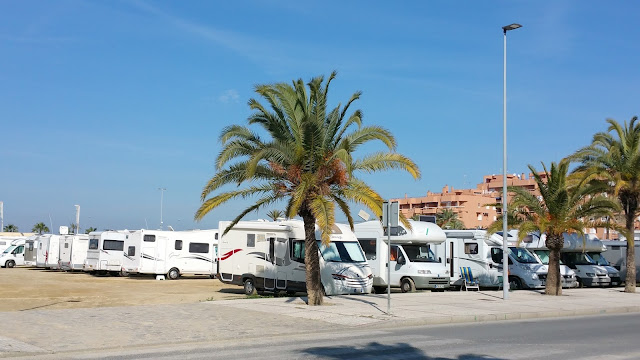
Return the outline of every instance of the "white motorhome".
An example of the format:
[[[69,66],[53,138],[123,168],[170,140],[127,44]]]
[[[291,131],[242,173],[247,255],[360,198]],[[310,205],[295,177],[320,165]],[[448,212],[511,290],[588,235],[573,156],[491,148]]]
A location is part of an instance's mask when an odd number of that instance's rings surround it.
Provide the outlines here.
[[[436,248],[436,255],[444,257],[452,275],[451,282],[454,286],[462,286],[463,282],[460,272],[461,267],[470,267],[474,278],[478,280],[481,287],[497,287],[501,285],[503,253],[502,247],[503,243],[501,233],[489,235],[485,230],[444,230],[447,237],[446,242]],[[544,288],[548,270],[546,266],[540,263],[528,250],[509,245],[508,261],[509,265],[509,285],[512,290],[527,288],[537,289]]]
[[[25,243],[26,239],[23,238],[15,239],[15,237],[10,246],[3,251],[0,255],[0,267],[12,268],[16,266],[24,265],[24,259]]]
[[[620,271],[621,282],[625,281],[627,273],[627,249],[628,245],[625,239],[624,241],[602,241],[608,250],[602,254],[607,261],[616,269]],[[634,244],[636,273],[636,282],[640,284],[640,239],[636,239]],[[639,234],[636,231],[636,236]]]
[[[12,245],[12,242],[17,238],[13,237],[0,237],[0,253],[2,252]]]
[[[576,273],[576,280],[579,287],[585,286],[589,287],[598,286],[609,286],[611,283],[611,279],[608,275],[608,271],[603,267],[598,265],[587,253],[588,251],[601,252],[605,249],[603,243],[596,238],[587,235],[583,236],[576,234],[563,233],[564,243],[561,253],[561,261]],[[530,249],[547,250],[546,245],[546,234],[539,236],[533,234],[523,239],[522,246]]]
[[[245,294],[253,294],[257,291],[266,291],[294,293],[298,291],[306,291],[306,270],[304,262],[305,252],[305,234],[303,222],[299,220],[288,220],[273,222],[258,220],[256,221],[240,221],[226,234],[220,237],[218,249],[218,278],[224,283],[244,286]],[[356,237],[347,224],[335,224],[328,245],[324,245],[318,240],[321,278],[326,295],[370,293],[373,280],[371,269],[359,244]],[[221,232],[229,226],[230,221],[221,221],[218,228]],[[321,239],[320,231],[316,225],[316,239]]]
[[[24,264],[28,266],[36,266],[38,243],[39,243],[37,234],[27,238],[25,242],[25,247]]]
[[[59,267],[58,260],[59,262],[59,245],[60,235],[50,234],[44,234],[39,236],[38,237],[38,248],[36,262],[37,267],[53,269],[58,269]]]
[[[441,244],[446,240],[446,236],[440,227],[432,223],[409,220],[412,230],[406,230],[403,226],[391,227],[391,249],[389,249],[387,234],[379,221],[369,221],[354,225],[354,232],[364,252],[373,274],[373,289],[377,292],[384,292],[387,288],[388,280],[387,262],[391,251],[391,287],[400,288],[402,292],[406,292],[423,289],[439,290],[449,288],[450,284],[449,271],[441,260],[436,257],[431,247]]]
[[[104,274],[109,273],[116,276],[121,274],[122,266],[124,255],[124,243],[133,231],[123,230],[107,230],[109,231],[91,232],[89,235],[89,244],[87,252],[87,256],[82,269],[87,272]]]
[[[83,266],[87,256],[89,241],[89,236],[84,234],[79,234],[73,235],[61,235],[60,242],[60,255],[59,261],[60,269],[69,271],[78,270],[83,270]]]
[[[142,230],[133,232],[124,243],[124,255],[122,267],[122,271],[128,273],[151,274],[159,275],[164,274],[170,279],[176,279],[181,275],[189,274],[196,275],[206,275],[213,276],[216,272],[216,263],[218,239],[218,230],[169,231],[153,230]]]

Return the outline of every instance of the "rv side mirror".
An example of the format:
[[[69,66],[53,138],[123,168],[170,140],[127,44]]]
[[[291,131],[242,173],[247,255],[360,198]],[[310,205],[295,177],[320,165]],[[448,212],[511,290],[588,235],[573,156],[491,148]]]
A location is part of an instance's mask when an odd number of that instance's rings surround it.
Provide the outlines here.
[[[440,256],[438,259],[439,264],[440,263],[442,263],[442,259]]]
[[[406,262],[403,256],[399,256],[397,260],[397,264],[402,265],[406,263]]]

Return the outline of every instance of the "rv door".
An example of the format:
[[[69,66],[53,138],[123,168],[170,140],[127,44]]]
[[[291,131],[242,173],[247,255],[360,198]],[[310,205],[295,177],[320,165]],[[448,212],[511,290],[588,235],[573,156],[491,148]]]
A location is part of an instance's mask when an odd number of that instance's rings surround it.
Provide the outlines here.
[[[266,290],[275,290],[276,274],[276,259],[275,255],[276,237],[270,237],[266,240],[268,241],[269,251],[264,271],[264,286]]]

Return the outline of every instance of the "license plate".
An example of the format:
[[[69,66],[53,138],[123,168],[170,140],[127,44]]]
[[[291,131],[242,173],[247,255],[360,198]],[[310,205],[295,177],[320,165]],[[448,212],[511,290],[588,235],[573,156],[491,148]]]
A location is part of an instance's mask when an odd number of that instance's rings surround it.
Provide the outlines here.
[[[445,285],[440,285],[436,284],[435,286],[434,284],[434,288],[438,289],[439,288],[443,288],[444,286]]]

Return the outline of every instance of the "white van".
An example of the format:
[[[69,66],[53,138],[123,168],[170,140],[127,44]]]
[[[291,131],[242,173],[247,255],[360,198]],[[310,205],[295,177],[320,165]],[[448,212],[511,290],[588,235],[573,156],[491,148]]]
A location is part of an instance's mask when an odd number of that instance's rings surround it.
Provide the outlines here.
[[[275,222],[258,221],[239,221],[226,235],[220,236],[218,250],[218,278],[224,283],[244,286],[245,293],[249,295],[259,291],[266,291],[294,293],[298,291],[306,291],[306,270],[304,262],[305,252],[305,234],[303,221],[297,220],[287,220]],[[370,293],[373,279],[370,267],[356,237],[347,224],[335,224],[328,246],[324,246],[319,239],[319,258],[322,284],[327,295]],[[221,220],[218,229],[223,232],[231,222]],[[316,225],[316,240],[322,237]]]
[[[451,281],[452,285],[459,287],[464,283],[460,273],[460,267],[469,267],[475,279],[479,281],[480,287],[497,287],[501,285],[503,253],[502,247],[503,242],[501,233],[488,235],[486,230],[444,230],[447,238],[446,242],[437,247],[437,255],[445,258],[452,276]],[[508,261],[509,265],[509,281],[510,289],[514,290],[526,288],[540,289],[545,287],[548,267],[540,263],[528,250],[509,245]],[[509,243],[515,243],[515,239],[508,233]]]
[[[89,235],[89,244],[87,252],[87,256],[82,269],[87,272],[104,274],[109,273],[115,276],[120,275],[124,256],[124,242],[133,232],[126,230],[108,230],[110,231],[92,232]]]
[[[602,241],[608,250],[602,254],[611,265],[620,272],[621,282],[626,281],[627,267],[627,258],[626,260],[628,246],[626,240],[624,241]],[[636,273],[636,282],[640,284],[640,239],[636,239],[634,244]],[[636,231],[636,236],[638,236],[638,231]]]
[[[77,234],[75,235],[61,235],[60,242],[60,260],[59,258],[60,269],[68,271],[78,270],[82,270],[87,256],[89,241],[89,236],[85,234]]]
[[[407,230],[400,226],[391,228],[391,249],[389,249],[387,234],[379,221],[368,221],[363,223],[355,224],[354,229],[355,234],[364,252],[373,274],[373,289],[380,293],[386,291],[388,282],[387,262],[389,257],[389,250],[391,250],[391,287],[400,288],[402,292],[409,292],[418,289],[443,290],[450,287],[449,271],[441,260],[436,257],[431,247],[443,243],[447,237],[440,227],[432,223],[409,220],[413,230]]]
[[[58,269],[59,267],[58,260],[59,262],[59,245],[60,235],[50,234],[43,234],[38,237],[38,249],[36,261],[36,266],[41,268]]]
[[[176,279],[181,275],[185,274],[214,276],[217,270],[215,265],[217,256],[218,230],[169,231],[153,230],[141,230],[133,232],[124,242],[124,255],[122,267],[123,273],[153,274],[158,275],[165,274],[170,279]]]
[[[3,251],[0,255],[0,267],[12,268],[16,266],[24,265],[24,257],[25,245],[26,239],[22,238],[20,239],[16,239],[12,241],[10,246]]]

